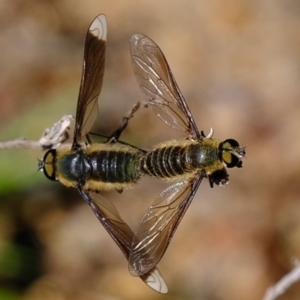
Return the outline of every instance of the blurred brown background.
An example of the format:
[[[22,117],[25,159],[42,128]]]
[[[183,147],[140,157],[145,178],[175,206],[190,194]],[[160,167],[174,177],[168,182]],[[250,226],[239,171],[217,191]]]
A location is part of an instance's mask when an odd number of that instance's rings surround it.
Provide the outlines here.
[[[147,288],[139,279],[130,276],[125,258],[75,190],[67,189],[58,183],[50,182],[37,170],[37,159],[42,157],[43,153],[27,150],[5,150],[0,153],[0,299],[80,300],[85,299],[159,299],[248,300],[261,299],[267,288],[278,280],[292,268],[293,259],[300,259],[300,87],[300,2],[296,0],[276,1],[217,0],[129,1],[74,1],[66,0],[38,1],[2,0],[0,6],[0,141],[11,140],[21,136],[37,140],[45,128],[50,126],[65,114],[74,114],[82,67],[82,59],[85,34],[92,19],[100,13],[106,13],[109,25],[106,70],[100,105],[99,131],[109,134],[132,105],[143,98],[132,74],[129,50],[129,39],[133,33],[141,32],[149,36],[160,46],[167,58],[177,81],[194,115],[200,130],[207,132],[212,126],[218,139],[234,138],[247,147],[247,157],[244,161],[244,168],[229,170],[231,182],[227,187],[211,189],[205,179],[159,266],[169,287],[169,293],[164,297]],[[120,195],[115,192],[105,194],[118,208],[126,221],[134,228],[151,202],[167,185],[152,180],[144,180],[135,188]],[[138,111],[123,137],[124,141],[146,148],[165,140],[181,137],[177,132],[166,126],[149,110]],[[300,283],[293,286],[281,299],[300,299]]]

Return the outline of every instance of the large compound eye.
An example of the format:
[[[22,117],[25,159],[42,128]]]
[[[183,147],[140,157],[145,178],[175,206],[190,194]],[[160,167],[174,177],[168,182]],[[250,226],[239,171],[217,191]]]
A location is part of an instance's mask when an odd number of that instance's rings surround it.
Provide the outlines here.
[[[55,149],[51,149],[47,151],[44,156],[42,165],[43,167],[43,171],[46,177],[49,179],[54,181],[57,180],[56,177],[55,163],[56,157],[56,151]]]
[[[219,149],[219,159],[225,164],[227,168],[240,167],[241,167],[241,162],[239,154],[241,152],[240,149],[239,144],[236,140],[232,139],[228,139],[226,140],[220,144]]]

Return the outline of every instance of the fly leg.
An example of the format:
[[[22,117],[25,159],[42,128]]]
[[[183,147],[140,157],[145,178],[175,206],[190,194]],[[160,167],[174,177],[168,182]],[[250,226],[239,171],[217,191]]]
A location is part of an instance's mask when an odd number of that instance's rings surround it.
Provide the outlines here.
[[[131,109],[126,116],[124,116],[118,127],[112,134],[109,138],[108,137],[107,143],[114,143],[118,141],[120,136],[127,126],[129,121],[134,115],[134,113],[138,110],[140,106],[140,102],[137,102]]]

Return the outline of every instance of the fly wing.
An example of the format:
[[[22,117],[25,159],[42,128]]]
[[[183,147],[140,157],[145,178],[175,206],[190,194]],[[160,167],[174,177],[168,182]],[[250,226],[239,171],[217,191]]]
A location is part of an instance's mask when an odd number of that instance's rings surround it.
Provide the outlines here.
[[[134,238],[134,234],[130,227],[123,221],[120,215],[114,205],[108,200],[102,196],[98,194],[94,193],[90,193],[79,188],[79,192],[83,197],[86,202],[87,202],[98,219],[119,247],[125,256],[128,261],[132,242]],[[140,276],[140,277],[147,285],[156,291],[162,293],[167,293],[168,289],[164,280],[157,267],[155,267]]]
[[[107,36],[107,20],[105,15],[101,14],[96,17],[91,24],[88,30],[86,37],[83,64],[83,69],[77,105],[75,130],[73,144],[73,148],[78,148],[81,140],[91,129],[95,121],[98,114],[98,98],[101,91],[103,81],[105,62],[105,55]]]
[[[142,34],[134,34],[131,38],[130,45],[131,56],[134,74],[139,86],[146,99],[146,104],[152,106],[157,116],[168,125],[178,130],[186,132],[193,138],[201,138],[195,122],[184,98],[177,84],[166,59],[163,53],[156,43],[146,36]]]
[[[204,176],[200,174],[189,181],[185,181],[179,182],[169,187],[158,196],[147,211],[140,223],[137,230],[131,247],[131,251],[129,259],[129,271],[134,276],[140,276],[148,272],[156,266],[163,256],[168,247],[173,236],[177,228],[192,200]]]

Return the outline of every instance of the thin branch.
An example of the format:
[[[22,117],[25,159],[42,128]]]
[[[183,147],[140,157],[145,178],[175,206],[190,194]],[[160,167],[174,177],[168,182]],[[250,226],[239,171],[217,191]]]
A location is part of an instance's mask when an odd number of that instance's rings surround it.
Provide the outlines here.
[[[38,150],[44,150],[44,149],[40,143],[39,141],[31,141],[27,140],[24,138],[20,138],[15,140],[4,142],[0,142],[0,150],[6,149],[17,148],[33,149]]]
[[[39,141],[31,141],[24,138],[20,138],[12,141],[0,142],[0,150],[7,149],[16,148],[20,148],[40,150],[44,150],[48,149],[57,148],[63,143],[70,139],[72,135],[69,133],[74,131],[72,127],[74,127],[74,119],[72,115],[65,115],[57,122],[50,128],[46,129],[43,134]]]
[[[264,300],[273,300],[277,299],[280,295],[284,294],[289,287],[300,280],[300,263],[296,261],[295,263],[295,267],[286,275],[281,279],[273,286],[268,289],[263,299]]]

